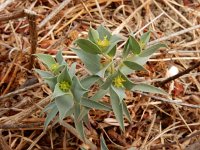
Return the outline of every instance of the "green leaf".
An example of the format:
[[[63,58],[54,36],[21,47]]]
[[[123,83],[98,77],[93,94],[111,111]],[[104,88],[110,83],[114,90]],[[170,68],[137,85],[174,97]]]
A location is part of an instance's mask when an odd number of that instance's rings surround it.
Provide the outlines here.
[[[138,90],[136,91],[147,92],[160,94],[167,95],[169,94],[167,93],[163,90],[158,88],[151,85],[140,83],[142,84],[135,84],[131,90],[133,91]]]
[[[76,102],[80,102],[82,98],[83,95],[85,95],[83,94],[87,92],[87,89],[83,88],[83,87],[80,82],[76,76],[74,76],[72,80],[73,80],[73,82],[71,90],[73,94],[74,98],[74,99]]]
[[[33,54],[36,56],[50,69],[51,70],[52,65],[55,64],[56,64],[56,62],[54,58],[50,55],[46,54]]]
[[[150,37],[151,31],[148,31],[146,32],[141,36],[140,41],[140,46],[143,48],[146,46],[150,39]]]
[[[140,55],[138,56],[142,57],[146,57],[150,56],[160,48],[162,47],[166,47],[166,45],[164,44],[158,43],[160,44],[156,44],[142,51]]]
[[[51,122],[58,112],[58,109],[56,105],[54,105],[54,106],[47,115],[46,120],[45,118],[44,126],[45,130],[46,130],[50,122]]]
[[[57,79],[58,82],[66,81],[70,83],[71,85],[72,81],[71,78],[69,74],[69,71],[66,65],[65,67],[61,73],[59,75]]]
[[[108,89],[106,90],[101,89],[97,91],[90,99],[96,101],[98,101],[102,98],[108,93]]]
[[[66,94],[62,96],[55,98],[55,102],[59,111],[59,116],[60,120],[63,120],[67,112],[72,108],[74,103],[73,101],[73,97],[71,93],[67,93],[69,94]]]
[[[88,89],[96,82],[100,79],[100,77],[95,75],[90,75],[92,76],[88,76],[80,81],[82,86],[86,89]]]
[[[125,44],[122,54],[123,58],[127,57],[130,51],[129,41],[129,37]]]
[[[85,141],[85,137],[84,128],[82,120],[80,122],[78,119],[80,115],[81,111],[80,105],[77,103],[76,102],[74,107],[75,107],[74,111],[75,109],[74,114],[74,121],[76,129],[80,136],[83,141]]]
[[[53,89],[54,91],[55,86],[57,82],[57,77],[56,77],[52,74],[51,73],[51,72],[41,70],[37,69],[34,70],[44,79],[44,82],[48,84],[52,91]]]
[[[96,73],[96,75],[102,78],[104,78],[105,73],[108,68],[110,67],[113,62],[112,61],[108,63],[100,70],[100,71]]]
[[[55,101],[54,101],[50,103],[46,106],[45,107],[42,111],[42,113],[46,112],[52,109],[56,106]]]
[[[125,91],[126,90],[122,88],[118,88],[114,86],[112,86],[112,88],[118,96],[120,101],[120,104],[126,96]]]
[[[102,134],[100,138],[101,144],[101,150],[109,150],[103,137],[103,136]]]
[[[124,64],[129,68],[136,71],[141,70],[146,70],[144,67],[139,64],[135,62],[129,61],[123,61]]]
[[[111,36],[111,33],[102,25],[100,25],[97,29],[97,30],[99,34],[99,38],[102,40],[105,38],[103,37],[107,37],[109,40]]]
[[[107,111],[111,111],[112,110],[110,106],[102,102],[99,102],[95,101],[85,98],[83,98],[81,102],[81,106],[82,104],[83,106],[95,109],[103,110]]]
[[[56,55],[56,59],[60,66],[61,65],[67,65],[67,64],[63,58],[61,49],[60,51],[58,51]]]
[[[84,120],[86,116],[88,116],[90,109],[90,108],[82,106],[81,109],[81,111],[79,116],[77,120],[79,122]]]
[[[100,69],[101,64],[100,63],[100,57],[97,55],[91,54],[83,51],[79,49],[71,48],[71,50],[75,53],[76,53],[77,56],[82,60],[86,67],[89,71],[90,72],[93,74],[97,73]]]
[[[134,37],[130,36],[129,37],[129,46],[130,50],[134,53],[132,54],[140,54],[141,50],[141,48],[138,42]]]
[[[77,40],[76,41],[77,45],[84,51],[91,54],[100,54],[103,52],[101,50],[97,45],[90,41],[85,39],[79,39]]]
[[[113,47],[112,48],[108,53],[108,54],[110,57],[114,57],[116,53],[117,45],[113,45],[115,46]]]
[[[119,97],[113,88],[113,86],[111,86],[110,89],[110,94],[111,104],[116,118],[119,123],[120,127],[122,130],[123,131],[125,131],[123,116],[123,110],[122,103],[120,103],[120,101]]]
[[[90,28],[88,34],[89,40],[90,40],[95,43],[97,42],[99,38],[99,34],[97,30],[96,30],[91,27]]]
[[[72,63],[72,65],[70,67],[68,72],[69,72],[70,79],[71,77],[72,79],[74,75],[75,77],[76,69],[77,62],[76,62]]]
[[[55,86],[53,93],[53,98],[58,98],[56,97],[62,96],[66,94],[66,92],[62,91],[59,86],[59,84],[58,82]]]
[[[126,103],[123,101],[122,100],[122,105],[124,114],[130,123],[131,123],[131,116],[127,107]]]
[[[120,70],[120,73],[122,77],[122,78],[126,81],[122,83],[125,88],[129,90],[132,89],[132,88],[135,84],[130,80],[128,79],[126,75],[124,75]]]

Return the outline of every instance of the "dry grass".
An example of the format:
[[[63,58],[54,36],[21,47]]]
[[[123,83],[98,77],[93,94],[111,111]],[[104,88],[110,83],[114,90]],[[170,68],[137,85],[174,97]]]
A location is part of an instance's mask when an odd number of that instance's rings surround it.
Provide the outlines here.
[[[69,63],[76,61],[82,66],[80,61],[69,49],[73,40],[80,36],[85,37],[90,26],[96,27],[102,23],[114,33],[120,34],[125,40],[130,33],[135,33],[135,37],[139,36],[150,28],[153,32],[151,38],[151,44],[161,41],[167,44],[169,47],[158,52],[151,58],[146,67],[150,73],[139,72],[132,75],[133,80],[140,82],[149,82],[154,84],[158,81],[162,81],[167,78],[166,74],[169,67],[175,65],[181,71],[185,70],[199,61],[200,57],[200,29],[200,0],[136,0],[131,2],[127,0],[38,0],[31,1],[9,0],[1,0],[0,6],[1,18],[6,16],[13,15],[16,11],[26,9],[35,12],[37,15],[36,21],[38,38],[31,32],[35,32],[34,25],[31,28],[30,18],[25,15],[20,16],[20,18],[5,21],[0,21],[0,117],[0,148],[20,150],[53,149],[60,149],[67,150],[80,148],[81,146],[88,150],[88,145],[95,147],[99,147],[99,140],[100,134],[103,134],[109,149],[127,149],[131,147],[141,149],[163,149],[180,150],[185,149],[190,150],[199,148],[200,134],[200,67],[195,69],[183,76],[162,86],[162,88],[169,92],[176,101],[163,101],[161,97],[154,95],[139,93],[127,93],[127,98],[126,102],[130,111],[132,118],[132,124],[126,123],[126,133],[121,133],[118,126],[113,119],[113,114],[100,111],[90,111],[90,126],[87,130],[87,135],[89,140],[86,145],[80,141],[74,130],[72,120],[66,119],[62,127],[60,124],[50,125],[47,132],[43,132],[43,125],[45,118],[45,114],[41,114],[41,110],[49,103],[49,96],[51,92],[47,86],[43,84],[41,78],[32,70],[28,69],[32,65],[37,68],[45,69],[43,65],[36,60],[30,59],[30,53],[34,53],[34,40],[37,40],[37,53],[43,53],[55,55],[56,52],[61,49]],[[118,53],[120,53],[124,42],[119,45]],[[73,129],[69,132],[64,126]],[[80,66],[78,71],[84,73]],[[91,140],[95,145],[91,145]]]

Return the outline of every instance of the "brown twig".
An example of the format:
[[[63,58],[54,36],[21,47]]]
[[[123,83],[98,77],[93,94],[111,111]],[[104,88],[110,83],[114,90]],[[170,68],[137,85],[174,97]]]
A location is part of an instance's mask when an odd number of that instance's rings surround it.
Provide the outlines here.
[[[27,18],[29,22],[30,33],[30,37],[31,45],[30,54],[29,69],[32,69],[32,67],[34,63],[34,57],[35,56],[31,55],[36,53],[37,43],[37,37],[36,20],[37,14],[33,11],[32,11],[25,9],[23,10],[18,11],[8,14],[0,15],[0,22],[2,21],[6,21],[19,18],[26,17],[27,17]]]
[[[6,143],[4,139],[0,134],[0,150],[11,150],[11,149],[7,143]]]
[[[15,130],[24,129],[30,129],[28,130],[32,129],[36,129],[37,127],[44,128],[39,126],[43,126],[44,123],[42,122],[35,122],[37,123],[32,123],[26,124],[28,123],[24,124],[19,123],[11,124],[2,124],[0,125],[0,129],[8,130],[13,129],[11,130],[17,129]]]
[[[191,71],[200,66],[200,61],[198,62],[192,66],[181,72],[180,72],[177,74],[173,76],[166,79],[165,80],[158,83],[160,87],[161,86],[162,86],[167,83],[180,77],[184,75],[189,73]]]
[[[31,54],[30,56],[29,67],[27,68],[32,69],[34,62],[34,58],[33,54],[37,53],[36,52],[37,44],[37,40],[38,36],[37,33],[36,20],[36,16],[37,16],[35,12],[27,10],[25,10],[25,12],[27,16],[29,22],[30,36],[31,45],[30,54]]]
[[[165,147],[169,147],[173,145],[177,144],[177,142],[171,142],[173,143],[168,143],[156,145],[151,147],[153,149],[157,149]],[[200,135],[200,131],[198,131],[196,132],[191,135],[186,137],[179,140],[178,141],[179,143],[183,143],[183,142],[196,136]]]
[[[17,90],[9,93],[5,95],[0,96],[0,100],[8,97],[13,96],[20,93],[24,92],[33,88],[43,85],[45,83],[36,83],[36,84],[26,87],[22,89]]]

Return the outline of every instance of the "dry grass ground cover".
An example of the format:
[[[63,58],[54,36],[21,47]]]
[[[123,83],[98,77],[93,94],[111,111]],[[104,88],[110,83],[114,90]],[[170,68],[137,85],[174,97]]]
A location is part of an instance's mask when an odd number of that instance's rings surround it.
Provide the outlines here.
[[[125,0],[15,0],[1,0],[0,3],[0,149],[31,150],[41,149],[43,150],[47,149],[66,150],[83,148],[88,149],[95,149],[100,147],[100,135],[103,135],[106,143],[109,149],[161,149],[180,150],[185,149],[190,150],[195,149],[199,149],[200,145],[200,70],[199,66],[200,56],[200,29],[200,0],[137,0],[133,1]],[[90,111],[90,125],[86,127],[86,134],[89,140],[84,144],[75,133],[74,124],[70,118],[66,118],[65,122],[69,124],[71,129],[70,131],[61,125],[51,123],[48,127],[47,131],[43,131],[43,126],[46,115],[41,113],[43,109],[50,101],[50,97],[51,91],[47,85],[43,83],[41,77],[32,69],[37,68],[45,70],[45,66],[39,61],[33,58],[31,54],[36,53],[41,53],[50,54],[54,56],[58,50],[62,50],[64,57],[69,64],[76,61],[78,63],[76,71],[79,76],[83,76],[88,72],[83,67],[82,63],[70,49],[73,41],[79,37],[87,37],[87,32],[90,26],[95,28],[102,24],[114,34],[119,34],[123,39],[127,39],[129,34],[133,32],[137,38],[149,29],[152,30],[150,45],[160,42],[167,44],[167,48],[162,48],[153,55],[145,67],[149,72],[138,71],[130,76],[133,81],[139,83],[144,82],[160,87],[170,94],[173,100],[153,94],[137,92],[127,92],[127,98],[125,101],[131,114],[132,119],[132,123],[125,122],[126,129],[125,134],[121,132],[112,112],[99,111],[95,110]],[[180,72],[184,72],[177,78],[164,82],[163,81],[169,77],[169,67],[176,66]],[[120,42],[117,53],[121,53],[121,48],[125,44]],[[108,101],[108,97],[104,97],[104,101]],[[93,87],[92,91],[98,87]]]

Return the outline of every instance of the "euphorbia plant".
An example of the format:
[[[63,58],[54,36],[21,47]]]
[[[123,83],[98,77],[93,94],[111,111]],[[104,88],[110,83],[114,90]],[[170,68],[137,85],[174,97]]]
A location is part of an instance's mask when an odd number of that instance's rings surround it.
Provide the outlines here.
[[[139,70],[146,70],[143,66],[157,49],[166,45],[162,44],[157,44],[147,48],[147,44],[150,38],[150,31],[143,34],[139,40],[130,35],[123,49],[122,53],[117,52],[117,44],[123,40],[116,35],[112,35],[107,29],[100,25],[96,30],[90,27],[88,34],[88,39],[77,39],[74,43],[74,47],[71,49],[83,62],[88,74],[81,78],[79,78],[75,75],[76,63],[74,63],[69,67],[62,56],[61,51],[58,52],[55,59],[49,55],[43,54],[37,54],[36,56],[47,66],[49,71],[36,70],[46,82],[53,92],[51,103],[47,105],[44,111],[47,112],[47,117],[45,123],[45,128],[58,113],[58,121],[62,122],[65,117],[72,117],[74,120],[75,126],[82,139],[85,140],[84,127],[83,122],[88,123],[88,117],[90,109],[99,109],[107,111],[113,111],[122,131],[125,131],[124,122],[124,115],[130,123],[132,121],[126,104],[124,101],[126,97],[125,91],[134,91],[136,90],[144,92],[149,92],[161,94],[166,94],[164,91],[153,86],[144,83],[138,84],[135,83],[129,79],[128,75]],[[102,99],[106,94],[111,99],[109,104],[102,101]],[[90,87],[96,85],[98,90],[94,91],[93,95],[89,94]]]

